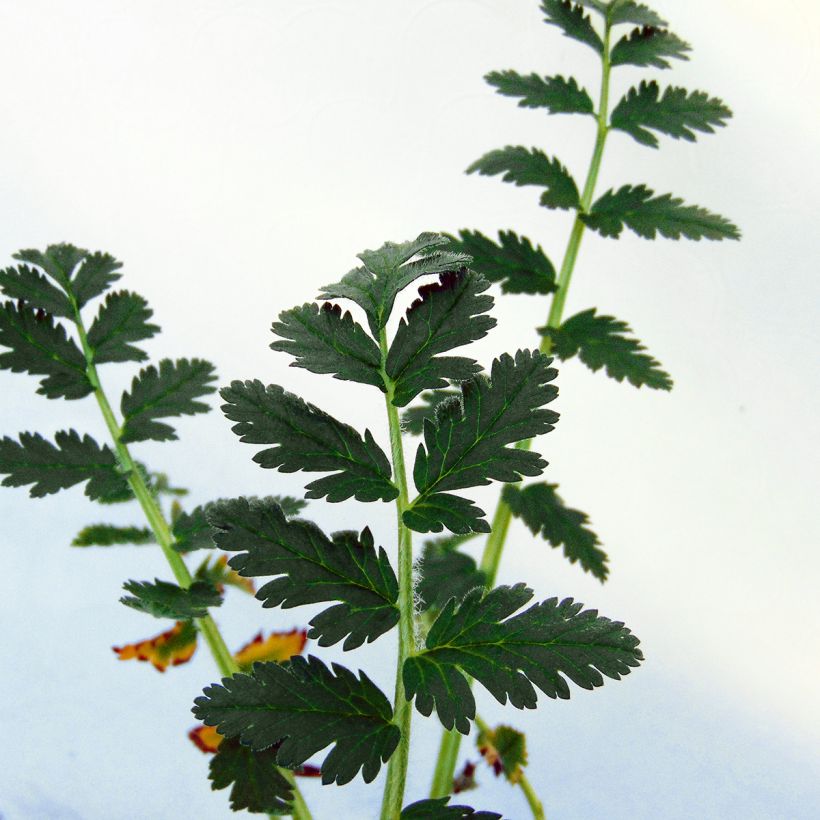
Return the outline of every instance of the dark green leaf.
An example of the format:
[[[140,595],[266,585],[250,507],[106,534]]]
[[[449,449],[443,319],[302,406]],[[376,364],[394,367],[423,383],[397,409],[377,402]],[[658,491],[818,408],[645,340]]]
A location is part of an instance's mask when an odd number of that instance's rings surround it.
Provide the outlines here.
[[[643,185],[634,186],[626,185],[616,191],[612,189],[607,192],[593,205],[590,213],[580,215],[586,224],[606,237],[619,237],[624,225],[643,238],[654,239],[658,233],[665,238],[678,239],[682,236],[694,240],[704,238],[712,240],[740,239],[740,230],[727,219],[698,206],[684,205],[682,200],[669,194],[654,196],[654,192]]]
[[[461,394],[459,390],[447,390],[441,389],[433,392],[423,392],[420,397],[423,404],[405,409],[401,417],[403,430],[412,435],[421,435],[423,431],[423,425],[424,419],[428,418],[432,420],[435,416],[435,410],[437,406],[448,399],[458,397],[460,401]]]
[[[259,380],[245,382],[234,381],[229,388],[222,388],[221,395],[226,403],[221,407],[227,418],[237,423],[231,428],[241,441],[252,444],[271,444],[276,446],[258,452],[254,459],[262,468],[277,468],[283,472],[334,472],[307,485],[307,498],[327,497],[329,502],[339,502],[354,496],[358,501],[393,500],[399,493],[391,481],[390,462],[367,429],[363,440],[357,431],[275,384],[265,387]]]
[[[155,419],[208,412],[210,408],[207,404],[196,399],[214,392],[215,388],[210,383],[217,379],[213,365],[201,359],[162,359],[158,368],[153,365],[144,368],[133,380],[130,393],[126,392],[122,395],[121,408],[125,421],[121,438],[125,443],[151,439],[160,441],[177,439],[176,431],[169,425]]]
[[[556,397],[557,389],[551,383],[558,373],[548,366],[552,360],[538,352],[518,351],[515,357],[505,354],[493,362],[490,380],[482,374],[461,384],[462,400],[452,399],[437,406],[435,421],[424,420],[424,444],[418,447],[414,467],[414,483],[420,494],[408,513],[417,512],[419,507],[433,503],[435,495],[448,491],[488,484],[492,480],[508,482],[540,474],[546,464],[536,453],[506,446],[549,432],[558,418],[557,414],[542,407]],[[410,525],[405,512],[405,521]]]
[[[146,360],[147,355],[131,343],[150,338],[161,330],[158,326],[148,322],[153,312],[142,297],[129,291],[118,291],[109,294],[88,332],[88,343],[94,351],[95,363],[134,361],[139,362]]]
[[[291,815],[292,787],[276,767],[276,749],[253,751],[235,739],[225,739],[221,743],[209,766],[209,775],[213,791],[231,787],[230,806],[233,811],[247,810],[253,813],[266,813],[276,815]]]
[[[485,75],[485,80],[504,96],[520,98],[518,105],[525,108],[546,108],[550,114],[567,113],[594,114],[593,102],[586,90],[579,87],[575,78],[566,79],[561,75],[544,77],[534,73],[522,75],[512,69],[499,72],[491,72]]]
[[[494,812],[484,811],[477,811],[469,807],[461,805],[448,806],[449,797],[426,799],[412,803],[403,809],[400,816],[400,820],[501,820],[502,815]]]
[[[62,243],[48,246],[44,252],[32,249],[24,249],[12,255],[15,259],[35,265],[41,268],[66,291],[71,291],[70,282],[74,271],[77,266],[86,256],[88,252],[66,243]]]
[[[175,540],[172,548],[177,552],[185,553],[203,549],[210,549],[214,547],[212,536],[212,529],[207,519],[206,515],[212,506],[213,502],[208,504],[196,506],[190,513],[182,511],[175,517],[172,527],[172,533]]]
[[[277,752],[277,763],[293,770],[329,744],[336,744],[321,765],[322,783],[346,784],[361,770],[365,782],[371,782],[396,748],[401,732],[392,722],[392,709],[385,695],[361,671],[358,678],[343,666],[333,664],[332,671],[318,659],[295,656],[287,663],[256,663],[253,675],[238,674],[222,680],[222,685],[210,685],[195,702],[194,715],[209,725],[217,726],[219,732],[229,738],[237,737],[253,750],[263,750],[281,742]]]
[[[82,437],[74,430],[56,432],[55,439],[56,446],[38,434],[20,433],[19,442],[5,436],[0,442],[0,473],[8,475],[3,481],[3,486],[21,486],[33,484],[29,494],[33,497],[42,497],[82,482],[88,482],[85,492],[92,500],[123,489],[126,480],[119,471],[114,454],[107,446],[99,446],[88,434]]]
[[[381,360],[378,346],[362,327],[354,320],[349,312],[343,313],[339,305],[307,303],[301,306],[281,313],[278,321],[272,325],[272,332],[285,340],[274,342],[269,346],[274,350],[290,353],[297,360],[291,364],[319,374],[331,373],[336,379],[349,380],[376,386],[384,392],[384,379],[380,372]]]
[[[548,294],[556,289],[555,268],[540,246],[533,247],[528,238],[519,236],[511,231],[499,231],[499,244],[477,231],[462,229],[457,237],[448,237],[451,249],[468,254],[472,257],[471,267],[491,282],[499,282],[504,293]]]
[[[553,352],[563,361],[579,354],[582,361],[594,372],[605,366],[608,376],[620,382],[626,379],[637,388],[645,385],[654,389],[671,390],[673,382],[668,374],[662,370],[659,362],[645,352],[645,348],[638,340],[625,335],[632,332],[628,324],[610,316],[596,315],[596,309],[592,308],[577,314],[564,322],[559,329],[543,328],[541,332],[551,338]]]
[[[451,599],[428,632],[424,651],[408,658],[403,667],[403,680],[408,699],[415,697],[418,710],[426,716],[435,708],[443,725],[465,734],[469,732],[469,720],[475,717],[475,702],[465,674],[482,683],[501,704],[508,701],[517,708],[536,708],[536,686],[549,697],[570,698],[567,678],[577,685],[590,690],[604,684],[604,676],[617,680],[639,664],[643,657],[638,647],[639,641],[623,624],[598,615],[595,610],[581,611],[582,604],[554,598],[532,606],[517,615],[512,614],[529,601],[533,593],[524,584],[498,587],[486,593],[479,587],[469,592],[460,604]]]
[[[631,34],[623,36],[611,50],[611,64],[615,66],[627,64],[639,66],[651,66],[663,69],[671,67],[668,60],[672,58],[685,61],[689,59],[686,55],[692,48],[670,31],[651,26],[633,29]]]
[[[450,547],[450,539],[441,539],[426,542],[418,566],[419,579],[416,588],[420,609],[423,611],[431,608],[441,610],[452,596],[460,600],[474,587],[483,587],[486,583],[486,574],[480,570],[472,557]]]
[[[580,207],[580,198],[576,183],[567,170],[557,158],[549,158],[538,148],[529,149],[523,146],[508,146],[488,152],[468,167],[467,174],[477,172],[482,175],[491,176],[502,174],[502,180],[520,186],[533,185],[545,188],[540,198],[540,205],[552,209],[572,209]]]
[[[678,138],[695,141],[695,131],[714,133],[714,126],[724,126],[726,120],[732,116],[730,109],[718,98],[709,98],[705,92],[697,91],[689,93],[686,89],[678,87],[667,87],[661,97],[659,85],[654,81],[649,82],[643,81],[638,88],[632,88],[620,101],[611,114],[611,126],[630,134],[639,143],[657,148],[658,139],[648,128]]]
[[[403,521],[409,528],[421,533],[440,532],[445,528],[456,534],[490,533],[490,526],[484,517],[486,512],[467,499],[450,493],[437,492],[421,496],[403,515]]]
[[[541,8],[545,15],[545,22],[560,28],[566,36],[588,45],[601,55],[603,51],[603,42],[591,23],[589,15],[585,14],[581,5],[575,5],[567,0],[543,0]]]
[[[186,589],[171,583],[155,579],[155,583],[130,581],[124,584],[125,591],[131,593],[133,597],[126,596],[121,598],[120,602],[141,612],[160,618],[168,618],[176,620],[186,620],[205,617],[208,613],[208,608],[221,606],[222,598],[215,586],[203,581],[195,581]]]
[[[15,300],[22,300],[32,307],[40,309],[54,316],[73,318],[74,312],[69,300],[65,293],[53,285],[44,275],[27,265],[20,265],[0,271],[0,289],[8,297]]]
[[[563,547],[566,558],[572,563],[579,562],[582,568],[603,582],[607,579],[609,571],[607,564],[608,558],[605,552],[599,548],[600,541],[595,533],[587,527],[588,517],[585,513],[568,507],[557,493],[558,484],[538,483],[522,489],[509,485],[504,487],[503,498],[515,516],[521,519],[534,535],[540,535],[554,547]]]
[[[329,538],[313,523],[302,520],[288,520],[274,499],[251,500],[239,498],[215,503],[209,512],[209,521],[215,529],[214,539],[218,547],[229,552],[242,552],[230,559],[230,566],[244,577],[280,576],[264,584],[255,596],[267,607],[281,606],[285,608],[330,601],[340,602],[313,618],[308,636],[323,646],[332,645],[345,638],[344,649],[349,650],[371,641],[393,628],[400,618],[397,606],[398,584],[386,553],[382,548],[376,551],[371,533],[367,528],[358,536],[353,532],[340,532]]]
[[[73,540],[70,546],[77,547],[88,547],[101,546],[105,547],[119,545],[141,545],[155,543],[153,532],[148,528],[133,526],[121,526],[110,524],[95,524],[83,528]]]
[[[54,321],[52,315],[39,313],[23,304],[16,304],[8,300],[0,309],[0,348],[5,347],[10,349],[0,354],[0,367],[17,373],[24,372],[44,377],[37,392],[50,398],[79,399],[94,391],[87,377],[85,357],[73,340],[67,337],[65,328]]]
[[[630,23],[639,26],[649,26],[659,28],[666,28],[668,23],[655,12],[643,4],[629,0],[622,0],[616,3],[610,14],[610,21],[612,25]]]
[[[71,284],[71,289],[80,307],[103,293],[116,281],[122,276],[117,271],[122,267],[121,263],[108,254],[99,252],[91,253],[84,252],[86,255]]]
[[[446,387],[449,381],[469,379],[481,369],[473,359],[462,357],[444,357],[439,354],[483,338],[496,325],[496,320],[486,314],[493,306],[493,297],[485,293],[491,284],[480,275],[466,268],[456,272],[448,272],[440,275],[439,282],[422,286],[417,299],[400,322],[387,356],[386,373],[394,382],[393,405],[404,406],[424,389]]]
[[[388,320],[398,293],[421,276],[459,269],[469,263],[469,259],[461,254],[453,254],[441,247],[447,243],[446,237],[432,233],[423,233],[415,240],[399,244],[388,242],[378,249],[364,251],[357,256],[365,265],[352,270],[337,283],[321,288],[320,299],[348,298],[355,302],[365,310],[373,336],[378,337]]]

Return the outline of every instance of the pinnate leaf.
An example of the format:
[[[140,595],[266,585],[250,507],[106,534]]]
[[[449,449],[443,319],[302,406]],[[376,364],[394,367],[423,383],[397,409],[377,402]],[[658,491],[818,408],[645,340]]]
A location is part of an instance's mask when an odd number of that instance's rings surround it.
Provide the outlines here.
[[[665,238],[678,239],[682,237],[698,241],[702,238],[711,240],[740,239],[740,230],[727,219],[698,206],[685,205],[682,200],[669,194],[655,196],[653,191],[642,185],[625,185],[616,191],[612,188],[596,201],[588,214],[581,214],[582,221],[605,237],[618,237],[625,226],[643,238],[655,239],[658,233]]]
[[[335,744],[321,765],[323,783],[347,784],[360,770],[366,783],[372,781],[377,775],[382,763],[388,760],[399,742],[400,730],[392,722],[393,714],[389,701],[362,671],[357,675],[335,663],[331,669],[314,656],[307,659],[296,656],[288,664],[264,663],[256,664],[252,675],[238,674],[206,688],[203,695],[195,700],[194,714],[200,720],[215,727],[227,738],[238,737],[243,744],[257,751],[279,744],[276,755],[278,765],[295,769],[327,745]]]
[[[136,660],[144,662],[150,662],[157,671],[163,672],[170,666],[180,665],[189,662],[196,650],[197,644],[197,629],[190,620],[178,621],[172,628],[159,634],[154,637],[119,647],[111,647],[118,656],[119,660]]]
[[[406,660],[403,670],[403,680],[408,699],[415,698],[417,709],[426,716],[435,708],[443,726],[468,734],[469,720],[475,717],[475,702],[465,674],[480,682],[501,703],[509,702],[517,708],[536,708],[536,686],[549,697],[570,698],[568,679],[577,685],[590,690],[604,684],[604,676],[617,680],[639,664],[643,656],[638,647],[639,641],[623,624],[598,615],[594,610],[583,611],[580,603],[552,598],[530,607],[517,615],[513,614],[531,599],[533,593],[522,583],[512,587],[502,586],[487,592],[479,588],[468,593],[461,603],[451,599],[428,632],[424,650]]]
[[[477,811],[469,807],[461,805],[448,805],[450,797],[432,798],[414,802],[403,809],[400,816],[400,820],[501,820],[501,815],[495,812],[483,811]]]
[[[286,608],[328,601],[340,602],[313,618],[308,636],[323,646],[332,645],[343,639],[346,650],[360,646],[365,640],[372,641],[395,626],[399,617],[397,606],[398,584],[385,550],[376,551],[371,533],[367,528],[358,536],[353,532],[340,532],[329,538],[312,522],[287,519],[274,499],[251,500],[240,498],[215,503],[208,517],[215,530],[214,540],[222,550],[241,553],[231,558],[230,566],[244,577],[280,576],[262,585],[256,596],[267,607],[282,606]]]
[[[533,185],[545,188],[540,198],[540,205],[552,209],[571,209],[580,207],[580,197],[576,183],[567,170],[557,158],[550,158],[538,148],[527,148],[523,146],[508,146],[488,152],[468,167],[467,173],[477,172],[482,175],[489,176],[502,175],[502,180],[520,186]]]
[[[146,359],[147,355],[131,343],[150,338],[160,331],[160,327],[148,322],[153,313],[145,299],[137,294],[127,291],[118,291],[108,294],[103,305],[88,332],[88,342],[94,352],[95,363],[135,361],[140,362]]]
[[[348,298],[355,302],[366,311],[371,332],[377,338],[389,319],[397,294],[421,276],[460,269],[469,262],[468,258],[460,254],[454,254],[443,248],[447,241],[445,237],[434,233],[422,233],[414,240],[402,243],[386,243],[378,249],[364,251],[358,255],[364,266],[354,269],[344,276],[340,282],[321,288],[320,299]]]
[[[627,323],[610,316],[596,314],[596,309],[592,308],[575,315],[566,321],[557,329],[547,327],[540,331],[551,339],[553,352],[563,361],[578,355],[593,372],[605,367],[608,376],[620,382],[626,379],[636,387],[647,386],[654,389],[671,390],[673,384],[671,378],[654,358],[645,352],[645,348],[638,340],[625,335],[633,332]]]
[[[124,590],[132,595],[121,597],[120,602],[141,612],[160,618],[172,618],[176,620],[183,620],[206,617],[209,607],[221,606],[222,598],[214,586],[202,581],[194,581],[187,589],[174,584],[156,579],[153,583],[129,581],[124,584]]]
[[[441,274],[438,282],[423,286],[419,291],[419,298],[412,304],[399,324],[386,360],[386,373],[394,383],[393,392],[393,405],[404,406],[424,389],[446,387],[450,380],[462,380],[472,377],[481,367],[472,359],[464,357],[444,357],[439,354],[483,338],[496,325],[496,320],[486,314],[492,307],[494,298],[484,292],[490,287],[489,281],[473,271],[465,269]]]
[[[545,15],[545,22],[561,29],[566,36],[588,45],[601,55],[603,51],[603,42],[591,23],[589,15],[585,14],[582,5],[576,5],[568,0],[543,0],[541,8]]]
[[[235,739],[221,741],[208,769],[213,791],[230,787],[230,806],[233,811],[247,810],[252,813],[265,813],[275,815],[290,815],[293,788],[276,766],[276,749],[254,751]]]
[[[492,363],[490,379],[481,374],[461,384],[461,398],[450,400],[437,406],[435,421],[424,421],[424,443],[418,446],[413,472],[415,485],[420,495],[405,514],[405,522],[411,527],[419,525],[412,515],[436,500],[435,496],[448,491],[488,484],[492,480],[508,482],[539,474],[547,464],[535,453],[506,446],[551,431],[558,415],[543,407],[557,396],[557,389],[551,383],[557,374],[550,366],[551,360],[539,352],[518,351],[514,358],[506,353]],[[448,497],[442,506],[449,506],[452,500]],[[467,532],[464,528],[454,532]]]
[[[503,498],[515,516],[521,519],[534,535],[540,535],[554,547],[563,547],[566,558],[572,563],[579,562],[582,568],[603,582],[607,579],[609,571],[607,554],[599,548],[600,542],[597,535],[587,527],[588,517],[585,513],[568,507],[557,493],[558,484],[538,483],[522,489],[508,485],[503,489]]]
[[[659,83],[643,81],[638,88],[632,88],[620,101],[611,113],[611,126],[630,134],[639,143],[652,147],[658,147],[658,140],[651,130],[666,134],[676,139],[682,138],[693,142],[696,138],[695,131],[714,133],[714,127],[724,126],[727,119],[732,116],[730,109],[718,98],[709,98],[705,92],[697,91],[691,92],[679,87],[667,87],[661,96]]]
[[[37,392],[49,398],[79,399],[94,391],[86,373],[87,364],[83,354],[74,341],[68,337],[64,327],[49,314],[34,310],[24,304],[7,301],[0,308],[0,349],[9,348],[0,354],[0,367],[17,373],[26,372],[33,375],[44,376]]]
[[[76,547],[89,547],[100,546],[105,547],[121,545],[142,545],[155,543],[154,535],[149,528],[133,526],[121,526],[109,524],[95,524],[83,528],[72,541],[71,546]]]
[[[512,231],[500,231],[498,243],[479,232],[462,229],[457,237],[448,237],[451,249],[471,255],[472,259],[471,267],[492,283],[500,283],[503,293],[548,294],[556,289],[556,270],[539,245],[534,247],[528,238],[519,236]]]
[[[74,430],[56,432],[54,445],[38,434],[20,433],[19,442],[7,437],[0,440],[0,473],[6,474],[3,486],[18,486],[33,485],[30,491],[31,497],[42,497],[71,487],[78,483],[87,482],[85,494],[93,500],[127,490],[125,478],[119,471],[114,454],[107,446],[101,446],[88,435],[81,436]]]
[[[373,385],[384,391],[384,380],[380,372],[381,363],[379,347],[348,311],[343,314],[340,307],[327,302],[320,305],[310,303],[282,312],[272,327],[273,333],[283,339],[269,345],[273,350],[286,352],[296,357],[291,366],[301,367],[315,373],[332,374],[335,378]]]
[[[519,107],[530,108],[546,108],[550,114],[567,113],[594,114],[593,102],[586,90],[579,87],[574,77],[567,79],[560,75],[543,77],[535,73],[523,75],[513,70],[489,72],[484,79],[496,89],[500,95],[519,98]]]
[[[648,25],[634,30],[620,39],[612,49],[610,59],[613,66],[629,64],[643,67],[650,66],[663,69],[672,67],[668,59],[688,60],[687,52],[691,51],[691,47],[685,42],[668,30]]]
[[[329,472],[333,474],[307,484],[307,498],[327,497],[329,502],[339,502],[354,496],[358,501],[393,500],[399,493],[391,481],[390,462],[367,429],[363,438],[357,431],[311,404],[275,385],[265,387],[259,380],[245,382],[236,381],[220,392],[225,403],[221,408],[228,419],[235,422],[232,430],[245,443],[275,445],[256,454],[254,461],[264,468],[277,468],[283,472]]]
[[[162,359],[158,367],[151,365],[143,369],[133,380],[130,392],[124,392],[121,401],[121,408],[125,421],[121,438],[125,443],[151,439],[160,441],[177,439],[177,435],[173,427],[156,419],[209,412],[209,405],[196,399],[216,391],[211,383],[217,378],[213,365],[201,359]]]

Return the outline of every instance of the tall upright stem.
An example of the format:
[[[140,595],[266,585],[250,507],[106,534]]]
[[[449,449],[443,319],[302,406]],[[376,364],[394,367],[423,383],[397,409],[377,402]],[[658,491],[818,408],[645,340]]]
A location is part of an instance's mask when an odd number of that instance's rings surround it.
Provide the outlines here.
[[[179,586],[183,588],[190,587],[193,579],[181,555],[173,549],[175,539],[168,523],[156,499],[149,489],[127,446],[121,439],[122,431],[102,385],[79,307],[72,294],[68,294],[74,310],[74,318],[86,363],[86,373],[113,443],[119,464],[134,495],[139,504]],[[195,620],[195,624],[209,648],[221,675],[227,677],[240,671],[217,625],[209,614]],[[292,817],[296,820],[313,820],[290,770],[280,770],[293,787],[293,808]]]
[[[412,707],[406,696],[403,681],[403,668],[406,659],[415,652],[414,621],[412,533],[403,520],[403,515],[409,505],[409,498],[398,410],[393,403],[395,385],[386,373],[387,345],[386,332],[383,328],[380,334],[381,370],[386,388],[385,397],[394,474],[399,493],[396,502],[398,539],[398,576],[399,584],[398,605],[400,614],[399,625],[399,640],[394,701],[394,723],[399,727],[401,734],[399,744],[389,761],[381,811],[381,820],[398,820],[402,807],[409,756]]]
[[[601,86],[597,118],[597,130],[594,148],[580,202],[580,206],[573,223],[559,273],[556,290],[553,295],[548,316],[547,327],[558,328],[561,323],[566,299],[586,225],[581,217],[590,211],[599,173],[609,126],[610,45],[611,25],[607,16],[603,41]],[[479,567],[485,574],[488,588],[494,586],[513,512],[501,497],[498,502]],[[443,797],[451,792],[461,739],[461,735],[453,730],[443,734],[430,793],[431,797]],[[551,350],[551,338],[544,334],[540,347],[541,352],[549,354]],[[519,449],[530,449],[531,441],[518,443]],[[533,804],[528,796],[531,808]]]

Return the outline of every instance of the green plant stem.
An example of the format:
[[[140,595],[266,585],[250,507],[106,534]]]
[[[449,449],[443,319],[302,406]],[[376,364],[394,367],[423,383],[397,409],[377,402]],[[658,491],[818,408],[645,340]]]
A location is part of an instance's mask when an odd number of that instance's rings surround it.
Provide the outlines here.
[[[386,373],[387,345],[386,332],[383,328],[380,334],[381,370],[386,388],[385,397],[394,474],[399,494],[396,501],[398,536],[398,576],[399,584],[398,605],[400,614],[399,627],[399,640],[394,701],[394,723],[400,728],[401,736],[398,747],[391,757],[388,766],[381,810],[381,820],[398,820],[402,808],[409,757],[412,705],[406,697],[403,681],[403,669],[406,659],[415,652],[413,585],[412,533],[403,520],[403,514],[409,506],[409,498],[398,408],[393,404],[394,384]]]
[[[127,446],[121,439],[121,429],[101,382],[94,359],[94,352],[89,343],[79,307],[73,296],[69,294],[74,310],[74,318],[86,363],[86,374],[94,390],[94,394],[111,437],[119,464],[180,587],[189,588],[193,580],[189,570],[180,554],[173,549],[175,539],[168,523],[159,505],[147,486]],[[228,677],[236,673],[239,669],[216,623],[210,615],[195,619],[195,624],[207,643],[221,676]],[[293,810],[292,817],[296,820],[312,820],[311,815],[297,786],[292,772],[283,768],[282,773],[293,787]]]
[[[590,211],[609,129],[610,43],[611,28],[608,17],[605,26],[601,87],[597,117],[597,128],[595,144],[580,202],[580,207],[574,220],[558,277],[557,288],[552,298],[546,327],[558,328],[562,320],[565,303],[586,225],[581,216]],[[513,512],[503,499],[499,499],[479,567],[486,575],[487,588],[491,588],[495,582]],[[461,738],[460,734],[454,731],[444,732],[441,743],[430,793],[431,797],[443,797],[451,792]],[[540,346],[541,353],[549,354],[551,350],[551,339],[544,334]],[[516,445],[521,449],[530,449],[531,441],[525,441]]]
[[[546,815],[543,806],[532,785],[522,770],[519,777],[515,784],[519,786],[522,790],[535,820],[546,820]],[[491,730],[489,725],[477,714],[474,721],[476,726],[481,732],[486,733]]]

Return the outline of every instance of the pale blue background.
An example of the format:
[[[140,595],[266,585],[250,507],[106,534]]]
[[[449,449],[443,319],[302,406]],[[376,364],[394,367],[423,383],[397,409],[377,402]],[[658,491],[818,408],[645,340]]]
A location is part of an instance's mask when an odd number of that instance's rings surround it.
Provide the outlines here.
[[[514,526],[501,581],[527,580],[540,596],[571,595],[629,623],[642,638],[648,662],[626,680],[523,715],[480,695],[483,713],[527,729],[533,761],[529,771],[553,820],[597,818],[811,818],[820,815],[818,671],[817,361],[818,61],[820,11],[809,1],[659,0],[655,5],[695,47],[694,60],[658,77],[725,97],[737,114],[730,127],[696,145],[666,140],[655,153],[616,133],[609,140],[600,187],[643,182],[731,216],[745,230],[742,244],[584,240],[567,311],[596,306],[627,320],[677,380],[672,395],[639,392],[570,363],[560,372],[559,428],[539,445],[568,502],[588,511],[612,558],[612,579],[604,588]],[[594,54],[541,24],[535,0],[385,0],[54,2],[0,2],[0,219],[3,260],[17,249],[63,240],[111,251],[126,262],[124,285],[146,295],[166,333],[149,347],[153,355],[201,355],[216,361],[222,379],[253,377],[284,383],[385,440],[382,403],[366,389],[287,369],[287,358],[268,351],[270,320],[352,267],[356,251],[427,229],[512,228],[534,237],[559,261],[571,217],[538,209],[535,192],[461,174],[477,155],[508,142],[541,145],[583,176],[593,138],[591,121],[517,109],[480,80],[489,69],[572,73],[597,90]],[[3,689],[0,812],[6,819],[228,818],[226,794],[208,791],[205,758],[186,740],[191,700],[214,675],[208,653],[162,676],[146,665],[117,663],[109,646],[151,635],[158,625],[117,603],[123,579],[170,575],[154,550],[80,552],[67,547],[77,528],[108,515],[88,505],[79,489],[36,503],[21,489],[0,492],[3,593],[0,602]],[[140,458],[192,488],[195,503],[225,494],[299,491],[299,478],[259,471],[218,413],[180,423],[180,443],[134,447]],[[93,401],[59,405],[33,395],[33,379],[4,373],[0,377],[0,431],[77,429],[103,434]],[[476,351],[485,362],[498,350],[533,344],[548,309],[538,298],[507,297],[498,305],[499,327]],[[309,619],[309,611],[266,611],[234,594],[218,616],[232,647],[260,628],[288,628]],[[382,789],[357,783],[343,789],[304,784],[317,818],[373,818]],[[378,539],[393,551],[392,507],[312,504],[311,514],[328,529],[372,524]],[[482,789],[464,800],[519,820],[528,816],[520,795],[482,771]],[[424,795],[438,731],[418,718],[408,800]],[[346,660],[392,690],[393,646],[386,639]],[[105,369],[112,396],[131,376],[128,367]],[[617,72],[615,96],[647,72]]]

